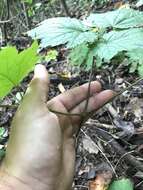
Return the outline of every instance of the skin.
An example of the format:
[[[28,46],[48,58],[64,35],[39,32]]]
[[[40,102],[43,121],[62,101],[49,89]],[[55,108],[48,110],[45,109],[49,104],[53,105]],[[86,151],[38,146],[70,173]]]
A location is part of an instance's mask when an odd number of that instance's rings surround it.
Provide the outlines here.
[[[47,98],[49,87],[49,83],[48,74],[44,66],[38,64],[35,68],[34,77],[29,85],[29,86],[21,104],[18,109],[13,120],[10,136],[5,157],[2,163],[0,173],[0,190],[42,190],[67,190],[71,189],[74,174],[75,158],[75,134],[79,131],[81,120],[81,116],[69,116],[57,114],[50,112],[49,109],[67,113],[81,113],[84,111],[87,95],[88,83],[70,90],[52,99],[47,102]],[[101,91],[101,87],[100,83],[95,81],[91,83],[90,95],[87,111],[88,112],[98,109],[113,96],[113,92],[109,90]]]

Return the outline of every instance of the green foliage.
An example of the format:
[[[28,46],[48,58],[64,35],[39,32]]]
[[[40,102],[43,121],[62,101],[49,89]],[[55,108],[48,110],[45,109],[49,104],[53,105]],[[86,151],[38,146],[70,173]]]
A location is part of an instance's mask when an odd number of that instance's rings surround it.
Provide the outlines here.
[[[133,50],[137,48],[143,48],[143,43],[142,45],[143,37],[143,29],[138,29],[134,28],[132,29],[117,31],[112,31],[103,35],[103,42],[99,42],[95,48],[95,55],[97,54],[100,58],[104,58],[105,60],[109,60],[111,59],[120,52],[123,51],[128,51]]]
[[[140,76],[143,76],[143,49],[135,49],[132,51],[130,51],[125,54],[129,57],[129,64],[131,65],[130,68],[130,73],[132,73],[136,71],[137,69]]]
[[[121,8],[123,9],[114,10],[116,11],[111,11],[106,13],[98,14],[92,14],[87,18],[87,22],[90,26],[94,27],[105,28],[110,27],[114,29],[127,29],[138,26],[142,26],[143,20],[143,13],[136,10],[135,10],[128,8]]]
[[[117,180],[112,182],[108,190],[133,190],[133,183],[128,179],[120,179],[122,180]]]
[[[83,43],[88,42],[95,42],[93,41],[97,40],[97,34],[94,32],[90,31],[90,28],[87,26],[81,21],[74,18],[73,19],[69,18],[59,17],[58,18],[54,18],[48,19],[44,21],[36,28],[28,32],[29,35],[36,39],[41,39],[41,47],[43,48],[48,46],[52,46],[52,47],[63,44],[67,43],[67,47],[70,48],[72,48]]]
[[[53,60],[57,60],[56,59],[58,55],[58,52],[55,50],[51,50],[49,51],[48,52],[46,56],[45,55],[45,60],[49,62],[49,61]]]
[[[73,18],[60,17],[48,19],[39,24],[39,26],[32,30],[28,32],[30,36],[37,39],[41,39],[41,48],[49,46],[55,46],[63,44],[67,44],[67,47],[71,49],[71,53],[69,57],[72,63],[76,65],[84,65],[85,69],[90,69],[92,65],[93,58],[97,59],[96,63],[99,67],[102,63],[102,60],[109,61],[120,53],[130,52],[136,50],[134,49],[139,49],[143,50],[143,43],[142,45],[143,37],[143,13],[129,8],[123,8],[118,10],[117,10],[99,14],[91,14],[88,18],[83,21]],[[143,70],[141,64],[137,64],[139,71]],[[132,65],[136,69],[135,65],[129,64]],[[143,72],[139,72],[140,75]]]
[[[29,4],[32,4],[33,2],[33,0],[23,0],[23,2],[25,2]]]
[[[91,47],[90,49],[87,44],[82,44],[72,49],[69,55],[70,62],[74,65],[78,66],[82,65],[86,70],[88,70],[92,67],[93,59],[94,55],[92,49],[91,51]]]
[[[0,141],[2,139],[5,131],[5,128],[4,127],[0,127]]]
[[[19,85],[19,84],[23,79],[33,68],[38,58],[37,54],[37,50],[38,46],[37,42],[34,42],[31,47],[19,53],[18,52],[15,47],[7,47],[0,51],[0,93],[0,98],[2,98],[9,93],[12,88]]]

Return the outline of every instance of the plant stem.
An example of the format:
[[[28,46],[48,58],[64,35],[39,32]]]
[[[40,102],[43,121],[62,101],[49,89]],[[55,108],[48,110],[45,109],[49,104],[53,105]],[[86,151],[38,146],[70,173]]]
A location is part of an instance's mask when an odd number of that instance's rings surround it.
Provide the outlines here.
[[[17,108],[18,106],[18,104],[10,105],[6,105],[2,104],[1,106],[0,104],[0,108]]]
[[[66,0],[60,0],[65,12],[68,17],[71,17],[71,15],[68,8]]]

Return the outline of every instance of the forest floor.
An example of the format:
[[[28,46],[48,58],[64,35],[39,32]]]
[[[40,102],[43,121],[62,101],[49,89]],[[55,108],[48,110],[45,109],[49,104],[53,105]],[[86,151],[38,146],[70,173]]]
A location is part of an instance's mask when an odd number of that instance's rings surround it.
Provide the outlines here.
[[[85,190],[89,189],[89,183],[94,181],[96,177],[101,173],[105,173],[107,178],[111,179],[111,173],[114,178],[120,177],[118,178],[127,177],[132,179],[136,190],[143,190],[143,80],[141,82],[133,86],[133,87],[114,99],[108,106],[105,106],[96,112],[83,126],[79,132],[76,139],[76,163],[74,183],[73,184],[74,190]],[[67,64],[67,50],[63,48],[58,48],[59,55],[56,61],[44,63],[51,75],[50,93],[50,99],[61,92],[61,86],[67,90],[75,86],[88,82],[90,73],[82,70],[77,70]],[[119,92],[127,87],[138,79],[137,74],[128,74],[128,67],[123,64],[117,66],[117,64],[110,64],[101,69],[103,70],[98,69],[93,71],[92,80],[100,80],[104,89],[111,89],[117,92]],[[6,145],[9,135],[11,121],[15,112],[15,108],[8,107],[6,108],[0,108],[0,127],[5,127],[5,132],[2,137],[0,144],[1,151]],[[15,95],[19,99],[19,89],[15,89],[11,94],[4,99],[2,103],[12,105],[17,101],[14,97]],[[13,42],[21,49],[27,45],[27,38],[21,37]],[[22,83],[20,92],[25,92],[27,86],[32,77],[32,72]]]

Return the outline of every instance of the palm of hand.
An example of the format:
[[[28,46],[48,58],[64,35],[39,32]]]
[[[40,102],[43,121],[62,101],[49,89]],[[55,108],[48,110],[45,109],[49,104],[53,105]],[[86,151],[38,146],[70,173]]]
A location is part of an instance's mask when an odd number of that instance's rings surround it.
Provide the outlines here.
[[[23,100],[23,101],[16,114],[12,124],[12,128],[6,156],[4,160],[3,164],[9,174],[21,180],[29,186],[35,183],[34,190],[56,189],[57,186],[59,190],[69,189],[72,182],[74,171],[75,152],[74,143],[74,135],[79,129],[80,120],[81,120],[80,116],[74,116],[70,117],[68,116],[55,114],[49,111],[49,109],[55,110],[66,113],[79,113],[83,112],[86,102],[88,84],[78,87],[56,97],[46,103],[46,96],[48,93],[48,74],[43,66],[37,66],[35,72],[35,76],[31,83]],[[92,82],[90,91],[91,95],[88,106],[87,112],[97,109],[112,97],[113,93],[110,91],[104,91],[100,92],[101,88],[100,84],[97,82]]]

